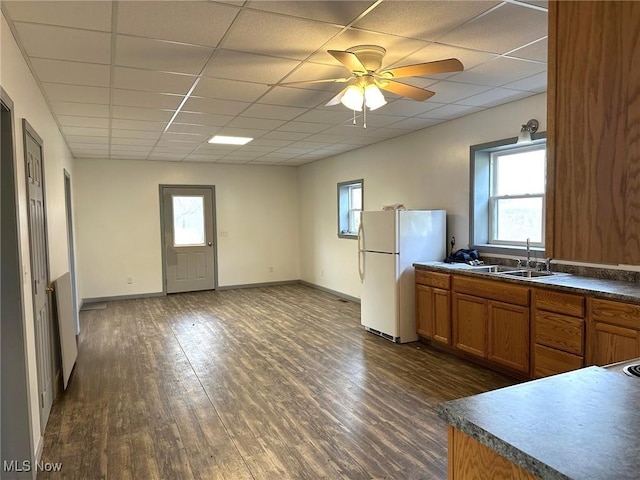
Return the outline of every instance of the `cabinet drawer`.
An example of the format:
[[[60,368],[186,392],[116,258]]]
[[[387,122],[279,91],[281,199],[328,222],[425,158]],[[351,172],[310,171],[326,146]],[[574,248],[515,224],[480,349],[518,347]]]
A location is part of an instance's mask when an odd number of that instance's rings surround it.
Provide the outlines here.
[[[541,289],[536,289],[532,291],[532,303],[535,308],[578,317],[584,317],[585,311],[585,300],[583,296]]]
[[[419,284],[430,286],[437,288],[449,290],[450,288],[450,275],[441,273],[432,272],[421,270],[415,270],[415,282]]]
[[[529,288],[511,284],[504,282],[470,278],[463,276],[454,276],[453,281],[453,289],[456,291],[483,298],[524,306],[529,306]]]
[[[584,361],[583,357],[575,355],[551,348],[538,344],[534,344],[534,357],[533,376],[536,378],[552,375],[578,369],[583,367]]]
[[[589,304],[589,313],[591,321],[601,321],[621,326],[640,330],[640,306],[636,305],[613,301],[598,299],[590,299]]]
[[[535,313],[534,322],[535,342],[541,344],[578,355],[583,355],[584,335],[584,320],[573,317],[546,311],[537,310]]]

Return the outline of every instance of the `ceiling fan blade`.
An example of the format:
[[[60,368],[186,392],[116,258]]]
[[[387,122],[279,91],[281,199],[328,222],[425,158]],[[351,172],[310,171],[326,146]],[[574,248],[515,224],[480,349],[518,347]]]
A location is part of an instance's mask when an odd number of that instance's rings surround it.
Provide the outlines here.
[[[435,92],[417,87],[394,81],[389,81],[387,82],[381,82],[377,85],[382,89],[383,89],[399,95],[407,97],[417,101],[424,101],[436,94]]]
[[[322,79],[316,80],[295,81],[293,82],[284,82],[267,85],[269,86],[286,86],[300,84],[326,83],[343,83],[349,81],[354,77],[347,77],[345,78]]]
[[[462,64],[458,59],[452,58],[443,60],[404,66],[391,69],[380,72],[380,76],[384,77],[387,74],[391,74],[393,78],[400,78],[414,76],[421,76],[440,73],[444,73],[462,71],[464,68]]]
[[[342,98],[348,87],[348,86],[343,89],[328,102],[324,105],[327,106],[332,106],[336,105],[340,103]]]
[[[351,72],[366,73],[368,72],[366,68],[358,58],[355,53],[344,51],[328,50],[329,55],[330,54],[349,69]]]

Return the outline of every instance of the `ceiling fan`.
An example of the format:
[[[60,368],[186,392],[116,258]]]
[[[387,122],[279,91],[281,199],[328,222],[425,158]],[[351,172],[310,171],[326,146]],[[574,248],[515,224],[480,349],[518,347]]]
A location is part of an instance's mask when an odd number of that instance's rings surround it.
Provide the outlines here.
[[[327,50],[330,54],[350,70],[351,75],[343,78],[337,78],[277,83],[271,86],[285,86],[308,83],[351,83],[328,102],[326,106],[336,105],[340,103],[355,111],[362,111],[364,106],[373,111],[387,103],[380,89],[418,101],[423,101],[433,96],[436,92],[399,82],[395,79],[416,76],[462,71],[464,67],[458,59],[453,58],[386,69],[381,69],[382,61],[386,51],[383,47],[372,45],[360,45],[348,48],[344,51],[334,50]]]

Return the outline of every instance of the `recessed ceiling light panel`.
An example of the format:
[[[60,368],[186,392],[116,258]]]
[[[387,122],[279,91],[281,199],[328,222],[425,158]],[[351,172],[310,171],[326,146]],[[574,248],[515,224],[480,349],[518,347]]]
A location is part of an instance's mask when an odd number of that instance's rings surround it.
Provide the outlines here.
[[[215,144],[244,145],[248,143],[253,140],[253,138],[247,137],[240,137],[230,136],[216,135],[209,140],[208,139],[208,143]]]

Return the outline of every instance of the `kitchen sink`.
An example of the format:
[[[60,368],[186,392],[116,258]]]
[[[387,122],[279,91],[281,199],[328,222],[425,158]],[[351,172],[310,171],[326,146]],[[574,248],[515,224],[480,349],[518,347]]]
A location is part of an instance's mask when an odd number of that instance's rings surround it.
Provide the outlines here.
[[[487,265],[485,266],[479,266],[473,267],[473,270],[476,271],[490,273],[503,273],[515,271],[515,267],[508,266],[504,265]]]
[[[500,273],[503,275],[507,275],[517,277],[532,278],[552,276],[556,274],[552,272],[537,271],[529,270],[513,270],[511,271],[504,271]]]

